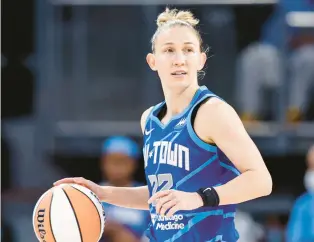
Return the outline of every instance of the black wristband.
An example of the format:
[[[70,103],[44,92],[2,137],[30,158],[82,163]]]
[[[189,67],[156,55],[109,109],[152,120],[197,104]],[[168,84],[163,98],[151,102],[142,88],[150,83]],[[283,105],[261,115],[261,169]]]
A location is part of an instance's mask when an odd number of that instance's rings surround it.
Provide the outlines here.
[[[214,188],[212,187],[208,187],[210,188],[200,188],[197,192],[201,197],[203,201],[204,207],[214,207],[219,205],[220,200],[218,194]]]

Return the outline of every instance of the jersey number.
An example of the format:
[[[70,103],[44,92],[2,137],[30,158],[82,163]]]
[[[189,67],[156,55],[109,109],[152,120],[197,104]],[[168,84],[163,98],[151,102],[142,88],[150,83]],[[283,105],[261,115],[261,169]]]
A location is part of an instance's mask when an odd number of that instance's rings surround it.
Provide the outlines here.
[[[159,187],[160,187],[160,190],[158,191],[169,190],[172,188],[173,184],[173,179],[171,174],[169,173],[164,173],[166,174],[150,175],[149,174],[148,178],[152,187],[152,195],[156,193]]]

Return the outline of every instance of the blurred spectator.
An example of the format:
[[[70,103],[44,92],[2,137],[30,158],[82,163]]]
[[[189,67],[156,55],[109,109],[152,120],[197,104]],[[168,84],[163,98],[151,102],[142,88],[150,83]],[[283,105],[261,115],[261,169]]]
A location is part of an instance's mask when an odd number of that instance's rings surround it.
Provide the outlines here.
[[[307,156],[307,170],[304,177],[304,184],[307,191],[301,196],[297,199],[291,212],[287,228],[287,242],[310,242],[314,241],[314,144],[310,149]]]
[[[274,215],[271,215],[267,217],[267,218],[265,226],[266,234],[265,238],[267,242],[284,242],[284,228],[278,216]]]
[[[239,238],[238,242],[256,242],[261,241],[264,235],[264,232],[262,226],[254,221],[252,217],[248,213],[238,210],[235,219],[235,225],[239,234],[240,238]]]
[[[264,118],[265,99],[267,104],[270,104],[268,99],[262,98],[266,91],[271,91],[275,96],[284,79],[282,73],[283,67],[281,50],[284,44],[287,48],[287,62],[289,82],[289,95],[287,115],[287,119],[292,122],[300,120],[307,110],[311,91],[314,92],[314,25],[312,29],[305,29],[288,26],[285,22],[286,13],[293,11],[314,11],[314,1],[310,0],[299,0],[295,1],[287,0],[281,0],[272,14],[263,27],[262,32],[262,36],[260,42],[251,44],[241,54],[239,58],[239,67],[238,71],[239,83],[239,90],[241,93],[239,102],[243,120],[252,120]],[[273,119],[276,112],[276,105],[269,105],[272,107],[271,114]]]
[[[139,186],[144,185],[138,183],[133,180],[133,175],[135,171],[140,153],[137,144],[131,139],[124,137],[111,137],[104,142],[102,148],[101,168],[104,180],[100,185],[106,185],[123,187],[130,186]],[[149,215],[148,211],[124,208],[105,203],[103,203],[106,214],[106,224],[104,234],[104,241],[121,242],[135,242],[140,241],[147,227],[149,219]]]

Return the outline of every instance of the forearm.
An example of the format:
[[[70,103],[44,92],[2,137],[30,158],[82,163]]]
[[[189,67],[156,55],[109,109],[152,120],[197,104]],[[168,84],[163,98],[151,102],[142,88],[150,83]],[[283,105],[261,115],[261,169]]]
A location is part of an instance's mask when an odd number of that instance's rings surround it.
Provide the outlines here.
[[[149,209],[148,203],[149,195],[148,187],[147,186],[135,187],[119,187],[107,186],[103,186],[102,189],[102,194],[100,198],[103,202],[109,203],[118,206],[129,208],[147,210]]]
[[[272,189],[272,180],[270,174],[266,171],[246,171],[234,179],[225,184],[221,186],[215,187],[215,189],[219,196],[220,201],[219,205],[235,204],[243,202],[254,199],[260,197],[265,196],[270,194]]]

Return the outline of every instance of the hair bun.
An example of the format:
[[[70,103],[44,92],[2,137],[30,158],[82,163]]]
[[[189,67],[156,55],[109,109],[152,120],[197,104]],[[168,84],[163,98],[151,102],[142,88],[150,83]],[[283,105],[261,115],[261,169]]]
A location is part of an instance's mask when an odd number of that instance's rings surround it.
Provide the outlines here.
[[[166,8],[166,10],[159,15],[156,22],[157,22],[157,26],[160,27],[167,23],[167,22],[179,20],[185,22],[193,27],[197,25],[199,22],[199,20],[195,18],[193,14],[189,11],[180,11],[177,9],[172,9]]]

